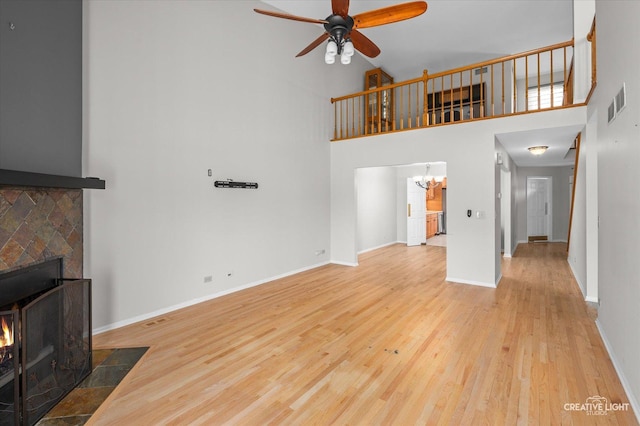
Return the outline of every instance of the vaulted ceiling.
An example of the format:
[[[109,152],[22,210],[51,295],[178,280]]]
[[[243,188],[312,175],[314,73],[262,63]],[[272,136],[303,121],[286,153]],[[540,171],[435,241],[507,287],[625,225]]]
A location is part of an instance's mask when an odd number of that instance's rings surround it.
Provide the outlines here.
[[[399,81],[419,77],[425,69],[433,73],[570,40],[573,36],[573,0],[427,0],[428,8],[424,14],[412,19],[378,27],[362,29],[361,32],[378,45],[381,50],[380,56],[369,60],[375,67],[381,67]],[[575,137],[574,129],[563,129],[555,131],[543,129],[531,134],[501,135],[500,140],[518,165],[573,165],[573,158],[569,149]],[[290,14],[312,18],[323,19],[331,14],[331,0],[261,0],[266,4],[265,9],[276,9]],[[350,0],[349,14],[353,16],[359,13],[404,2],[403,0]],[[553,154],[534,158],[522,156],[524,145],[534,140],[543,142],[553,148]],[[317,25],[319,36],[323,30],[321,25],[282,20],[283,29],[291,25]],[[312,40],[301,40],[300,51]],[[327,65],[321,62],[318,66],[344,66],[338,62],[332,65]]]
[[[433,73],[569,40],[573,37],[573,0],[427,0],[428,8],[424,14],[412,19],[378,27],[362,29],[361,32],[377,44],[381,50],[380,56],[369,60],[372,64],[383,68],[398,81],[419,77],[425,68]],[[261,0],[274,8],[291,14],[322,20],[331,14],[331,0]],[[404,0],[351,0],[349,10],[350,15],[405,2]],[[292,25],[316,25],[283,20],[283,28]],[[300,51],[308,44],[306,40],[301,40]],[[317,25],[321,35],[322,27]]]

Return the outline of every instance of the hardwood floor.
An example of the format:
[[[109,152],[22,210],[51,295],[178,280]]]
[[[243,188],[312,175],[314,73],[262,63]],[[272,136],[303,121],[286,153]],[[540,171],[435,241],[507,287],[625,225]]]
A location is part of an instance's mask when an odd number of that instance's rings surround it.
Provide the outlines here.
[[[583,404],[592,396],[605,397],[609,403],[629,403],[595,326],[593,313],[588,309],[566,262],[566,244],[539,243],[520,245],[513,258],[503,260],[503,278],[497,290],[445,282],[445,247],[395,245],[361,255],[359,267],[329,265],[209,301],[151,320],[95,336],[95,347],[151,346],[148,352],[88,423],[102,425],[334,424],[343,425],[393,424],[496,425],[532,424],[637,424],[631,408],[594,416],[566,404]]]

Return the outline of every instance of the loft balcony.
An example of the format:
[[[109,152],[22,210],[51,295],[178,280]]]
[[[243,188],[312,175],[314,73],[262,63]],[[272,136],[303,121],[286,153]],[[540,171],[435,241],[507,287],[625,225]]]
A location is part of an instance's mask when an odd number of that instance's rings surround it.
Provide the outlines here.
[[[425,69],[421,77],[397,83],[380,68],[368,71],[365,76],[365,91],[330,99],[334,106],[334,118],[333,141],[467,122],[586,105],[596,83],[595,44],[595,20],[587,37],[590,48],[585,50],[590,57],[591,69],[591,90],[585,101],[574,102],[574,40],[430,75]]]

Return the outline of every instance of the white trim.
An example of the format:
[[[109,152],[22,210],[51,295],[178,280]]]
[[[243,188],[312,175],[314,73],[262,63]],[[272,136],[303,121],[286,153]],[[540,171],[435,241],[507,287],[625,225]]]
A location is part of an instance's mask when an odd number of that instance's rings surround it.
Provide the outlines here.
[[[614,367],[617,373],[637,420],[640,424],[640,404],[634,395],[631,387],[617,359],[614,354],[612,346],[610,344],[598,319],[595,322],[595,323]]]
[[[495,283],[491,283],[475,281],[462,279],[447,277],[446,276],[445,281],[453,283],[465,284],[478,286],[492,288],[496,288],[496,284]]]
[[[495,285],[496,289],[497,288],[503,276],[501,272],[500,273],[500,274],[497,279]]]
[[[345,262],[333,260],[332,259],[329,263],[338,265],[354,267],[359,266],[359,263],[357,262],[354,263],[350,262]]]
[[[164,308],[145,314],[137,316],[100,327],[92,330],[92,334],[95,335],[108,331],[119,328],[152,318],[166,314],[176,310],[191,306],[229,294],[273,281],[323,266],[331,262],[324,262],[282,274],[262,280],[257,281],[197,298],[181,303]]]
[[[501,255],[505,258],[512,258],[512,256],[513,255],[504,253]]]
[[[600,301],[597,297],[589,296],[585,297],[585,299],[586,302],[594,303],[599,305]]]
[[[358,255],[361,254],[363,254],[372,251],[382,248],[397,244],[399,242],[395,241],[393,242],[391,242],[380,245],[376,247],[365,249],[357,253]]]

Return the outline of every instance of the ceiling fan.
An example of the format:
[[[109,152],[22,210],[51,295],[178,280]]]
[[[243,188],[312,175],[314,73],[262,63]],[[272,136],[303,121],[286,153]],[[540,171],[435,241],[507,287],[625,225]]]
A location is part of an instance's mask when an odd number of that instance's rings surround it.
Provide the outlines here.
[[[329,64],[335,63],[335,55],[341,55],[341,63],[346,64],[350,63],[351,57],[356,50],[371,58],[378,56],[380,52],[379,47],[358,30],[392,23],[412,18],[423,14],[427,9],[427,3],[423,1],[414,1],[381,8],[361,13],[350,17],[348,13],[349,5],[349,0],[331,0],[332,14],[324,19],[316,19],[296,16],[284,13],[255,9],[257,13],[280,18],[324,25],[325,32],[295,56],[300,57],[310,52],[328,39],[325,62]]]

